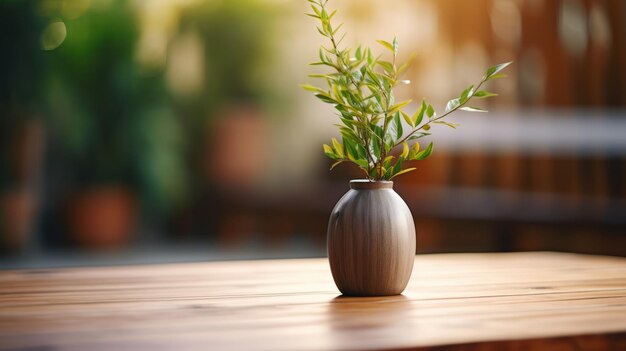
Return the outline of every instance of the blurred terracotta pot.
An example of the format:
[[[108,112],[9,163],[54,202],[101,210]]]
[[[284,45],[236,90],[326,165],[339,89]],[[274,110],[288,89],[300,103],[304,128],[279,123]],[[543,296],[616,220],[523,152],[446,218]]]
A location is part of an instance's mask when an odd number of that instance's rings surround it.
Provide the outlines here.
[[[405,202],[393,189],[393,181],[351,180],[350,189],[337,203],[331,214],[328,227],[328,253],[331,271],[337,287],[344,295],[357,296],[380,296],[401,294],[407,285],[412,271],[416,249],[415,228],[411,212]]]
[[[233,104],[224,108],[219,117],[208,132],[207,143],[203,161],[205,174],[218,185],[230,189],[238,189],[254,187],[260,180],[267,166],[268,131],[267,120],[259,106],[249,103]]]
[[[9,126],[10,136],[6,145],[8,148],[6,164],[0,164],[0,168],[6,166],[11,186],[0,191],[0,250],[16,253],[27,249],[36,226],[39,206],[40,192],[39,182],[44,151],[44,142],[45,130],[42,122],[25,111],[13,117],[19,118],[17,125]]]
[[[0,248],[13,252],[19,252],[27,247],[35,221],[37,205],[37,197],[34,192],[23,189],[16,189],[3,193],[0,197],[0,238],[2,239],[0,243]]]
[[[79,246],[97,249],[126,247],[130,242],[135,228],[137,213],[136,200],[132,193],[123,187],[110,186],[94,188],[80,193],[72,197],[69,204],[67,221],[69,233],[72,241]]]

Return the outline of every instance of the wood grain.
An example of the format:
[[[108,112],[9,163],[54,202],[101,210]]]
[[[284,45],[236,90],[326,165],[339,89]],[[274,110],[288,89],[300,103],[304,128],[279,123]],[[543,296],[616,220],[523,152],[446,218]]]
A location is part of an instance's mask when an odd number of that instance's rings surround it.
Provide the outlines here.
[[[412,215],[407,205],[393,189],[393,181],[351,180],[350,189],[338,202],[330,215],[327,240],[329,261],[332,274],[337,287],[343,294],[353,296],[384,296],[401,294],[407,285],[411,275],[416,248],[415,226]]]
[[[117,267],[0,271],[0,350],[371,350],[396,349],[441,350],[623,350],[626,337],[626,259],[554,253],[513,253],[509,254],[473,254],[423,255],[416,258],[412,278],[403,296],[356,298],[341,297],[334,286],[326,259],[219,262]]]

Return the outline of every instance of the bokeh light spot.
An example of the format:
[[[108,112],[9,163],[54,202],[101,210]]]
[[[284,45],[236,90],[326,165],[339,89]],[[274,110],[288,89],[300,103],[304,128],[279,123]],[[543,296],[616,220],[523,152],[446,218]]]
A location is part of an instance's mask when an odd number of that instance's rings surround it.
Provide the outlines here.
[[[64,22],[60,21],[54,21],[46,26],[41,35],[41,49],[48,51],[53,50],[60,46],[64,41],[67,34],[67,30]]]
[[[559,33],[565,47],[572,56],[580,56],[585,52],[588,42],[588,33],[587,20],[585,14],[585,9],[581,1],[567,1],[562,3],[559,15]]]

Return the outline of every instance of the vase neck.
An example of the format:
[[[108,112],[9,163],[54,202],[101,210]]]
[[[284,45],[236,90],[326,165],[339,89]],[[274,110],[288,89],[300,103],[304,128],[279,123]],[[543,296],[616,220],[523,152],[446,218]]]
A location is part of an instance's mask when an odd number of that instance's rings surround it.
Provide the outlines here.
[[[393,189],[393,181],[371,181],[367,179],[357,179],[350,181],[350,189],[367,189],[371,190],[376,189]]]

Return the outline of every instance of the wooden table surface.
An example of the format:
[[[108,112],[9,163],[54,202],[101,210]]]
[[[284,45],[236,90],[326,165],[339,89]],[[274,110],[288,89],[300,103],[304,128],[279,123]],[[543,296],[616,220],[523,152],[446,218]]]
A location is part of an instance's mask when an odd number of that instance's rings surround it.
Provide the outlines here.
[[[333,283],[326,259],[268,260],[65,269],[0,271],[0,350],[359,350],[392,349],[450,350],[626,350],[626,259],[620,258],[554,253],[509,253],[505,254],[454,254],[417,256],[411,282],[403,295],[377,298],[341,298]]]

